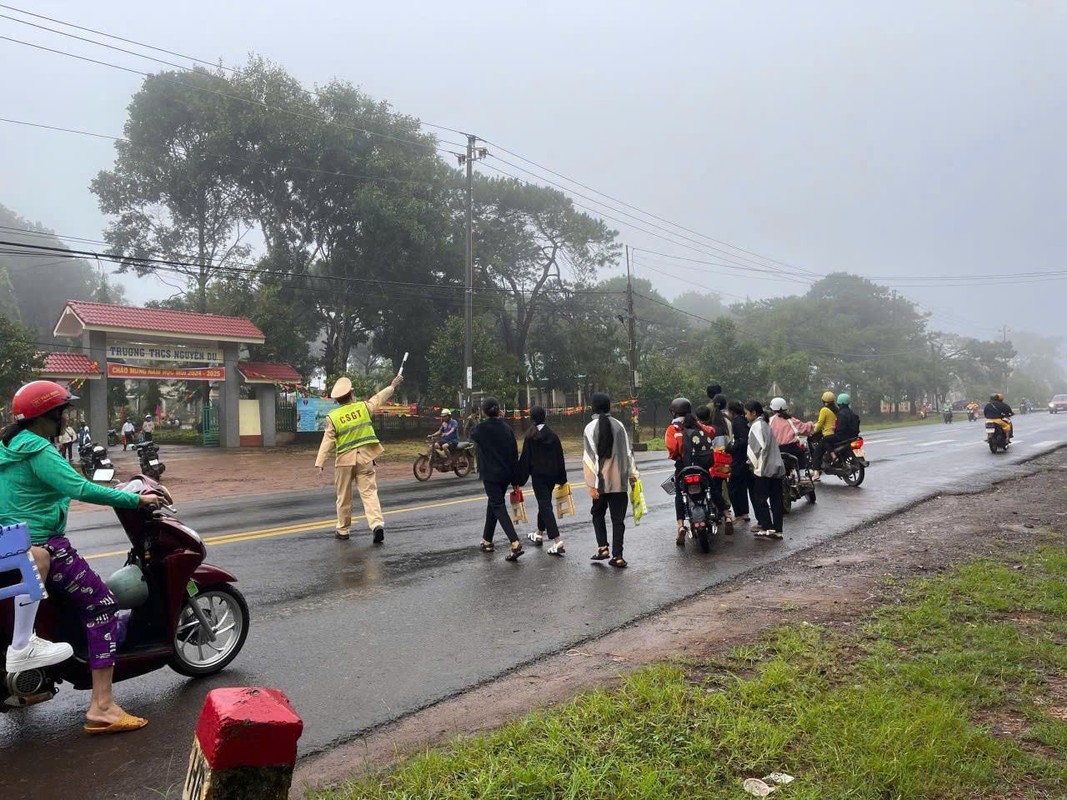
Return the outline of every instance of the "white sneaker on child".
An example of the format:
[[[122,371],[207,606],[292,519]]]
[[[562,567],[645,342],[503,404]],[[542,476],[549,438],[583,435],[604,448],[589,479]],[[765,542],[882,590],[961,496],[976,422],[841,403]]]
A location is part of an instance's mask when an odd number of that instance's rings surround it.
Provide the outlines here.
[[[26,647],[17,650],[9,645],[6,655],[6,672],[13,673],[42,668],[61,663],[74,655],[72,647],[66,643],[55,643],[47,641],[33,635]]]

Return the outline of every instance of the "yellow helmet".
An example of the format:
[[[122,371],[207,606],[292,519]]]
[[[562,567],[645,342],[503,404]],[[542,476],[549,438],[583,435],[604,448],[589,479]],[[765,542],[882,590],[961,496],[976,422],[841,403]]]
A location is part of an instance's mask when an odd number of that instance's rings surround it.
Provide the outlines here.
[[[822,402],[827,403],[833,402],[835,400],[835,396],[832,391],[827,391],[822,394],[821,398]]]
[[[450,416],[452,415],[452,411],[450,409],[446,408],[442,408],[441,411],[441,415],[444,416]]]

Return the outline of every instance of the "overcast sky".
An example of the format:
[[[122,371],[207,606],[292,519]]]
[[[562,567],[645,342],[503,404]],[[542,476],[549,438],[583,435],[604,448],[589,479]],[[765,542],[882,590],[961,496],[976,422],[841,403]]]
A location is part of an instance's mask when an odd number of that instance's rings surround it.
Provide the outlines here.
[[[162,4],[113,0],[89,4],[72,0],[7,0],[11,5],[198,57],[239,65],[251,50],[277,61],[309,86],[340,76],[422,120],[467,130],[702,236],[649,220],[644,231],[611,219],[625,243],[638,248],[636,271],[675,296],[691,281],[726,294],[728,300],[804,291],[803,284],[647,254],[651,250],[699,260],[723,260],[709,236],[812,273],[846,270],[884,279],[932,312],[938,327],[992,338],[1001,326],[1067,336],[1062,305],[1067,282],[1019,282],[1005,288],[982,286],[979,275],[1067,269],[1067,3],[1050,0],[930,2],[592,2],[390,2],[240,0]],[[63,234],[99,239],[106,222],[87,187],[91,178],[113,160],[110,142],[0,123],[0,203]],[[1,116],[120,135],[127,105],[142,77],[0,40],[0,73],[5,77]],[[162,66],[0,19],[1,35],[153,72]],[[971,286],[920,286],[906,275],[975,275]],[[137,301],[173,292],[147,280],[129,291]],[[751,265],[752,256],[725,248],[731,262]]]

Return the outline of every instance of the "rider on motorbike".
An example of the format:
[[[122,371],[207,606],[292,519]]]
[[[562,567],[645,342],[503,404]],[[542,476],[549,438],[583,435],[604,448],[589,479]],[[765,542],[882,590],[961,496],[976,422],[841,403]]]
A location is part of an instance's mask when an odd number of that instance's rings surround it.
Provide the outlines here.
[[[851,399],[849,393],[840,393],[837,398],[838,411],[834,431],[831,435],[824,438],[823,443],[823,453],[829,455],[831,459],[835,458],[833,450],[838,446],[856,438],[860,436],[860,419],[850,407]]]
[[[0,525],[25,524],[29,527],[35,560],[47,564],[47,589],[60,595],[77,609],[86,630],[89,664],[92,674],[92,693],[84,729],[91,733],[123,732],[143,727],[148,721],[127,714],[112,698],[112,675],[118,640],[117,603],[109,588],[65,538],[70,499],[127,509],[158,505],[158,500],[97,485],[80,476],[51,443],[66,420],[68,405],[78,399],[64,387],[50,381],[34,381],[20,388],[13,398],[12,412],[16,421],[5,429],[0,440]],[[7,654],[6,668],[9,673],[56,662],[34,663],[35,656],[43,655],[50,648],[61,648],[68,658],[72,649],[67,645],[52,645],[32,636],[32,617],[27,630],[22,606],[16,601],[15,639]],[[29,633],[31,638],[21,651],[17,646]]]
[[[837,397],[830,391],[825,391],[821,397],[823,406],[820,410],[813,432],[809,439],[811,447],[812,466],[815,468],[813,472],[813,480],[821,480],[821,467],[825,450],[825,440],[833,431],[836,424],[838,408],[835,401]]]
[[[1003,429],[1008,441],[1013,438],[1013,425],[1010,419],[1014,414],[1013,410],[1004,400],[1003,394],[996,393],[990,396],[990,400],[983,409],[985,419],[992,421],[998,425]]]
[[[781,452],[790,454],[796,458],[800,469],[804,469],[806,465],[806,451],[800,441],[801,436],[807,437],[814,433],[815,427],[813,423],[797,419],[788,412],[786,399],[779,397],[774,397],[770,403],[770,409],[774,412],[769,421],[770,428],[778,443]]]
[[[432,436],[438,439],[437,453],[443,458],[446,458],[454,452],[459,442],[459,422],[453,419],[451,409],[445,408],[441,410],[442,418],[442,423],[439,429]]]
[[[677,545],[684,548],[686,532],[686,504],[678,476],[684,468],[691,465],[685,462],[685,431],[701,431],[709,437],[709,441],[713,441],[716,435],[714,427],[703,423],[694,415],[691,402],[686,398],[680,397],[671,402],[670,409],[673,422],[666,428],[664,439],[669,458],[674,461],[676,482],[675,502],[677,526]],[[712,502],[720,515],[725,515],[727,509],[720,479],[712,478]]]

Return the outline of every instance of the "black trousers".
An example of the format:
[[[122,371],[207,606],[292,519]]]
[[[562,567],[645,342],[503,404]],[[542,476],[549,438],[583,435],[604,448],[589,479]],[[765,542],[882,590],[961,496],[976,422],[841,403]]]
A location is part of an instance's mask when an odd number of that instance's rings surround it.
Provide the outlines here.
[[[784,445],[780,445],[780,451],[784,453],[788,453],[796,458],[798,463],[798,469],[804,470],[807,463],[807,451],[797,442]]]
[[[749,488],[750,470],[746,466],[738,467],[735,463],[731,468],[731,475],[727,482],[728,492],[735,517],[748,515],[750,511],[748,492]]]
[[[513,523],[507,510],[506,496],[510,483],[501,483],[482,482],[487,496],[487,506],[486,517],[482,539],[491,543],[498,523],[511,543],[519,540]]]
[[[554,514],[553,501],[553,492],[555,485],[554,481],[533,476],[532,485],[538,509],[537,516],[537,528],[538,532],[547,531],[548,539],[553,540],[559,538],[559,528]]]
[[[612,535],[611,552],[613,557],[622,558],[623,554],[623,543],[625,528],[625,517],[628,505],[628,495],[626,492],[601,493],[599,497],[593,501],[591,511],[593,525],[598,547],[608,547],[606,516],[610,509],[612,524]]]
[[[753,475],[751,486],[754,513],[758,523],[764,530],[774,530],[781,533],[784,520],[783,487],[783,482],[781,478],[769,478]]]

